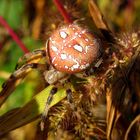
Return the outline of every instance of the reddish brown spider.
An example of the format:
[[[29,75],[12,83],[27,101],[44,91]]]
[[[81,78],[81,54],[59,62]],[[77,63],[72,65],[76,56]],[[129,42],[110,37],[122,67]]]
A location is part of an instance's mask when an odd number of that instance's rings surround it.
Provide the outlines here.
[[[7,82],[3,85],[3,90],[1,91],[1,95],[8,88],[7,83],[16,79],[18,79],[24,75],[24,78],[30,70],[31,69],[37,69],[42,71],[46,81],[48,84],[52,84],[57,85],[57,83],[64,82],[68,79],[69,79],[71,75],[81,76],[85,75],[85,72],[92,71],[93,68],[97,62],[98,59],[101,53],[100,50],[101,47],[100,40],[86,28],[83,28],[76,24],[70,24],[62,27],[54,31],[48,40],[46,44],[46,48],[45,48],[31,52],[26,54],[19,60],[22,65],[17,65],[16,70],[11,76]],[[42,116],[43,123],[47,115],[50,103],[51,103],[53,96],[57,91],[56,85],[51,91],[46,103],[46,107]],[[46,62],[45,64],[39,63],[35,63],[36,59],[38,59],[39,58],[45,58]],[[71,97],[71,90],[72,89],[68,88],[66,90],[68,97]],[[70,98],[69,101],[71,100]]]

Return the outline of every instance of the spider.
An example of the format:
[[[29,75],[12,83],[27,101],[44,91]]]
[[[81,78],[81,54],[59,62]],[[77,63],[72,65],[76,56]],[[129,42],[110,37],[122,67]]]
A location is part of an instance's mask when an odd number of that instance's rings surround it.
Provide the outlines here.
[[[79,26],[78,24],[73,23],[71,24],[65,25],[59,28],[53,32],[46,43],[46,48],[42,48],[28,53],[19,59],[19,63],[17,64],[15,72],[13,72],[9,79],[3,84],[3,88],[0,94],[1,95],[7,90],[9,83],[13,83],[11,82],[26,76],[31,69],[36,69],[40,70],[43,74],[45,79],[48,84],[54,85],[46,102],[46,105],[44,111],[42,115],[42,127],[47,114],[48,114],[49,106],[53,98],[53,96],[57,91],[57,84],[59,83],[63,84],[64,82],[68,81],[72,74],[78,77],[89,76],[93,71],[96,66],[97,68],[101,61],[100,61],[99,57],[101,54],[101,44],[99,38],[89,31],[87,28]],[[71,89],[67,87],[66,91],[69,103],[70,101],[71,103],[71,97],[72,91]],[[37,62],[39,61],[36,60],[44,58],[45,59],[45,63],[44,64]]]

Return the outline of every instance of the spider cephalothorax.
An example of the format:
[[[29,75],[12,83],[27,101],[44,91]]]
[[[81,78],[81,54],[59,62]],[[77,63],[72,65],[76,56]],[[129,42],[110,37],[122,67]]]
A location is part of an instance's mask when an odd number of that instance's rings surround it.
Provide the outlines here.
[[[98,38],[87,29],[83,28],[76,24],[70,24],[62,27],[54,31],[48,40],[46,44],[46,48],[45,48],[28,53],[23,56],[19,61],[20,65],[16,66],[16,71],[12,74],[7,82],[3,85],[3,89],[1,92],[2,95],[6,91],[9,84],[13,82],[22,77],[24,78],[31,69],[37,69],[42,71],[44,75],[45,79],[48,84],[54,84],[55,86],[52,90],[51,89],[50,95],[47,100],[46,107],[42,117],[43,121],[45,119],[49,108],[49,105],[52,100],[53,94],[55,94],[57,90],[56,85],[60,80],[64,82],[67,79],[73,74],[82,73],[86,70],[89,70],[93,68],[92,66],[97,62],[97,58],[99,57],[100,53],[100,42]],[[43,57],[46,61],[45,64],[35,62],[38,58],[42,59]],[[71,95],[71,90],[67,87],[66,92],[67,90],[67,94]],[[47,62],[47,67],[46,65]]]

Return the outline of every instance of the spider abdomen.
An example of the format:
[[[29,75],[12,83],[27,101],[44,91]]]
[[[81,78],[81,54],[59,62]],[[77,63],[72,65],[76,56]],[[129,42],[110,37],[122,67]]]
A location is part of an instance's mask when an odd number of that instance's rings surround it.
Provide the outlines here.
[[[96,37],[86,29],[83,28],[75,24],[71,24],[62,27],[52,33],[51,37],[49,39],[47,50],[49,55],[50,61],[53,67],[57,70],[63,72],[69,73],[73,73],[80,72],[84,70],[91,65],[91,63],[95,61],[97,58],[99,54],[100,44],[98,41],[97,37]]]

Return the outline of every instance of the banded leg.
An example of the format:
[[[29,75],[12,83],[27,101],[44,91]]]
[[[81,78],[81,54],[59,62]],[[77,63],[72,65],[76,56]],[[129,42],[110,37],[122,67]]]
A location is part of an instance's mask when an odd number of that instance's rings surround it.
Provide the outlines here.
[[[17,70],[12,74],[11,75],[9,79],[2,85],[2,90],[0,92],[0,107],[12,92],[13,92],[17,85],[21,84],[20,83],[29,72],[33,69],[40,69],[38,70],[46,69],[46,65],[45,64],[41,64],[33,63],[32,64],[28,64],[23,66]]]
[[[66,90],[67,98],[68,101],[71,105],[73,103],[72,96],[72,90],[70,88]]]
[[[40,59],[45,58],[46,58],[46,51],[42,49],[38,50],[36,50],[32,52],[30,52],[26,54],[19,59],[17,64],[15,68],[15,70],[19,69],[21,67],[26,64],[37,63]]]
[[[47,117],[51,102],[52,102],[54,94],[57,92],[57,88],[55,87],[54,86],[50,92],[49,96],[47,100],[45,108],[41,117],[41,121],[40,126],[42,132],[44,130],[45,122],[45,121]],[[70,88],[66,90],[67,97],[69,104],[70,102],[70,106],[74,111],[74,105],[72,99],[72,92]]]
[[[47,100],[45,108],[41,117],[41,124],[40,122],[41,131],[45,130],[44,129],[45,121],[48,114],[48,113],[50,106],[51,103],[53,99],[54,94],[57,92],[57,88],[55,87],[54,86],[50,92],[49,96]]]
[[[72,91],[69,87],[66,91],[67,97],[67,99],[72,110],[75,111],[75,105],[72,98]]]

